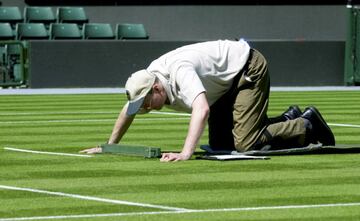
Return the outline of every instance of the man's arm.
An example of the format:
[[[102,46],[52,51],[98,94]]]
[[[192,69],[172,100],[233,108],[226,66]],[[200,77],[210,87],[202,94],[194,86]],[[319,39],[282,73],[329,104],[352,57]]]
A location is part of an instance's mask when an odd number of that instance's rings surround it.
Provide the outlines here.
[[[132,123],[135,117],[135,115],[128,116],[126,113],[127,111],[128,104],[126,104],[123,108],[118,117],[113,128],[112,133],[109,140],[108,139],[108,144],[115,144],[119,143],[121,139],[128,129]]]
[[[167,162],[172,161],[187,160],[191,157],[195,150],[197,144],[203,132],[207,122],[208,116],[210,111],[208,103],[206,98],[206,94],[203,92],[196,97],[192,105],[192,113],[187,136],[181,153],[164,153],[162,156],[161,161]]]
[[[128,129],[132,123],[134,118],[135,118],[135,115],[128,116],[127,113],[126,115],[128,105],[126,104],[123,108],[118,117],[113,128],[112,133],[109,140],[108,139],[108,144],[115,144],[119,143],[121,139]],[[103,148],[99,147],[93,147],[95,148],[89,148],[79,152],[84,153],[93,154],[96,153],[101,153]]]

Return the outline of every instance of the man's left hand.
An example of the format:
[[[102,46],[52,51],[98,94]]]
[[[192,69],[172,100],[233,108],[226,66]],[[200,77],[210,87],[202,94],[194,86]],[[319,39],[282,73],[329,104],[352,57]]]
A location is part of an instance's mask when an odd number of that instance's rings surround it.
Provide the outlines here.
[[[187,160],[190,158],[180,153],[163,153],[162,156],[163,157],[159,160],[162,162],[173,162]]]

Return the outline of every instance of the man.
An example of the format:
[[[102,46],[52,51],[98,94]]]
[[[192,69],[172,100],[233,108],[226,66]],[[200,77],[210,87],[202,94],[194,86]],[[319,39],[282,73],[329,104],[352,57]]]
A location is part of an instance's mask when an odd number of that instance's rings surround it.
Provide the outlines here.
[[[269,119],[266,113],[268,108],[270,83],[266,61],[262,54],[256,50],[251,48],[248,43],[243,40],[238,41],[218,40],[188,45],[169,52],[153,61],[147,69],[136,72],[128,79],[125,86],[129,102],[124,107],[119,115],[108,143],[114,144],[119,142],[131,124],[136,114],[149,112],[154,109],[159,110],[165,105],[170,108],[191,113],[191,118],[186,138],[181,153],[163,153],[161,160],[166,162],[171,161],[188,160],[194,152],[200,138],[207,123],[209,124],[209,145],[212,150],[235,149],[241,152],[270,146],[276,148],[300,147],[319,142],[325,145],[335,145],[335,140],[333,134],[319,112],[315,107],[309,107],[302,113],[297,106],[292,106],[283,114],[276,118]],[[82,151],[86,153],[96,153],[101,152],[101,148],[93,148]]]

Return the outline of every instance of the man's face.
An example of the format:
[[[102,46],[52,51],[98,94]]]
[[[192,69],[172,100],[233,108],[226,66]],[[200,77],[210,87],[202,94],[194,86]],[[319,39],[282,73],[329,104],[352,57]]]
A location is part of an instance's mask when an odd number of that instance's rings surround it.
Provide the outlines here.
[[[144,100],[143,107],[141,108],[141,112],[148,112],[155,109],[155,110],[159,110],[164,106],[167,96],[165,91],[163,88],[160,84],[155,84],[153,87],[152,92],[146,95],[145,99]]]

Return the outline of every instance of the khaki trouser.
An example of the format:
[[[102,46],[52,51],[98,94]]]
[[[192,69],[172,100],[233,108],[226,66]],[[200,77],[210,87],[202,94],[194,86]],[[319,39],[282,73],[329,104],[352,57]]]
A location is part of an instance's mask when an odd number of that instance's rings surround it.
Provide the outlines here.
[[[273,124],[269,125],[269,121],[266,113],[268,108],[269,98],[270,79],[268,73],[267,62],[261,53],[251,48],[249,60],[243,69],[234,80],[232,88],[214,104],[210,107],[209,126],[209,144],[214,149],[235,149],[242,152],[253,149],[258,149],[267,144],[278,147],[287,145],[296,146],[300,146],[304,144],[306,131],[304,120],[301,118]]]

